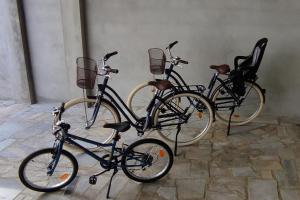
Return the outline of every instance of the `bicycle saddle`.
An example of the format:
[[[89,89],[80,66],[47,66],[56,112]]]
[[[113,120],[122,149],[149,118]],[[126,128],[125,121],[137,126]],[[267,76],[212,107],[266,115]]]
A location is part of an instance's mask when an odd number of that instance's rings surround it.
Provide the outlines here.
[[[127,121],[123,122],[117,123],[107,123],[103,125],[103,128],[110,128],[116,130],[118,132],[125,132],[131,128],[129,127],[131,127],[129,122]]]
[[[213,69],[217,70],[217,72],[221,74],[225,74],[229,72],[230,72],[230,68],[229,65],[225,64],[221,64],[223,65],[211,65],[210,68]]]
[[[162,91],[173,88],[174,87],[170,81],[166,80],[155,80],[157,81],[152,81],[148,82],[148,84],[157,88],[157,89]]]

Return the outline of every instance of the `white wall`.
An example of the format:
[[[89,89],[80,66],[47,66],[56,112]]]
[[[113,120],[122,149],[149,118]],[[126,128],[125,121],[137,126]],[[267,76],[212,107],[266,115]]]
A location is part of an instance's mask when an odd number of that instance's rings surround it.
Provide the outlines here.
[[[178,40],[179,44],[173,48],[175,54],[190,61],[190,64],[183,69],[179,69],[189,83],[202,83],[206,86],[213,72],[207,67],[212,64],[221,64],[226,63],[232,66],[234,57],[238,55],[246,55],[250,53],[257,40],[263,37],[269,38],[269,42],[258,74],[260,78],[257,82],[267,89],[267,99],[265,112],[281,115],[300,115],[300,110],[296,106],[300,97],[299,88],[300,62],[298,58],[300,51],[300,28],[299,24],[300,14],[300,2],[296,0],[279,1],[271,0],[257,0],[249,1],[231,0],[227,1],[219,0],[163,0],[159,1],[153,0],[114,0],[106,1],[88,0],[87,5],[89,49],[93,57],[98,57],[109,51],[118,50],[120,55],[111,59],[112,66],[120,69],[120,74],[113,77],[112,84],[125,96],[137,84],[150,77],[148,66],[147,49],[151,47],[158,47],[163,48],[170,42]]]

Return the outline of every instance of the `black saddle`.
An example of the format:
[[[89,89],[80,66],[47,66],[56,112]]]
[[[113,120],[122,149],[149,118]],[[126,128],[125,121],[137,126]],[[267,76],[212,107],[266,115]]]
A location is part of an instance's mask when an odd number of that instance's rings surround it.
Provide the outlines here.
[[[118,132],[125,132],[131,128],[129,127],[131,127],[129,122],[127,121],[123,122],[117,123],[107,123],[102,126],[105,128],[110,128],[116,130]]]

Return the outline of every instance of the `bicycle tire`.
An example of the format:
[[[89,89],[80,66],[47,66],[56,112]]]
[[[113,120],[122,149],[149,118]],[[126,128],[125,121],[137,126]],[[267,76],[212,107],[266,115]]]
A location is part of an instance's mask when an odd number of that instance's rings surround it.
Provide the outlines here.
[[[72,165],[73,169],[71,174],[69,176],[66,172],[58,177],[60,180],[64,181],[56,186],[47,188],[47,187],[38,186],[38,185],[31,182],[26,174],[27,169],[28,165],[34,162],[34,158],[36,158],[40,155],[44,154],[48,154],[53,156],[53,148],[45,148],[47,149],[42,149],[34,152],[27,156],[22,162],[19,168],[18,174],[21,181],[24,185],[30,189],[40,192],[53,192],[58,190],[62,188],[71,183],[76,176],[78,171],[78,163],[76,159],[72,154],[65,150],[62,150],[60,159],[56,167],[56,171],[57,170],[59,166],[59,162],[63,159],[62,156],[68,158]],[[43,173],[43,168],[39,168],[39,170],[35,170],[33,174],[41,174],[42,171]],[[45,175],[48,176],[46,172],[48,168],[45,168]],[[41,161],[37,163],[41,164]],[[67,177],[67,180],[63,180],[66,179]],[[55,170],[54,173],[56,172]],[[40,177],[42,176],[37,176]]]
[[[261,113],[264,103],[264,95],[261,90],[259,86],[257,84],[247,81],[245,81],[246,89],[246,96],[248,91],[247,89],[248,87],[253,88],[256,93],[258,98],[257,97],[258,101],[257,108],[256,107],[252,113],[252,111],[250,112],[249,110],[249,117],[241,117],[242,113],[243,112],[245,113],[246,111],[241,111],[241,107],[236,107],[231,120],[231,125],[244,125],[250,122],[254,119]],[[229,117],[231,110],[228,110],[228,113],[224,113],[226,112],[226,110],[222,112],[217,109],[215,109],[215,115],[217,119],[218,120],[222,123],[224,124],[228,124]],[[224,86],[220,85],[213,91],[212,96],[212,101],[217,105],[218,103],[216,99],[218,98],[218,95],[222,95],[226,96],[227,95],[231,95],[227,93],[225,89],[221,91],[223,87]],[[229,82],[225,83],[227,84],[227,85],[232,83]],[[246,101],[245,100],[242,104],[243,106]],[[247,100],[247,99],[248,98],[244,99]],[[220,94],[223,93],[225,94]],[[249,92],[248,95],[250,94]],[[255,97],[254,100],[255,102]]]
[[[71,125],[70,132],[72,134],[99,142],[104,143],[109,143],[112,139],[114,135],[115,131],[111,129],[104,129],[102,126],[106,123],[120,123],[121,119],[120,115],[117,109],[106,99],[102,99],[100,109],[96,121],[90,129],[85,129],[86,123],[84,115],[85,113],[84,105],[92,104],[90,108],[86,108],[87,112],[90,116],[94,109],[93,105],[96,101],[96,99],[84,98],[77,98],[69,101],[65,103],[64,107],[65,111],[62,114],[62,120],[63,120]],[[92,151],[100,149],[94,145],[87,146],[87,148]],[[110,118],[106,120],[104,115],[100,115],[102,111],[107,113],[107,118]],[[66,143],[66,145],[73,146]]]
[[[171,168],[173,164],[173,160],[174,160],[172,151],[168,145],[162,141],[156,139],[150,138],[146,138],[137,141],[128,146],[128,147],[125,151],[122,157],[121,164],[122,169],[126,176],[135,181],[140,182],[147,183],[155,181],[161,178],[167,174]],[[128,166],[127,163],[135,154],[135,153],[138,155],[142,154],[139,149],[137,148],[145,144],[156,145],[160,147],[157,158],[168,157],[168,160],[166,166],[160,171],[159,171],[157,175],[153,177],[144,177],[133,174],[131,171],[133,167]],[[149,156],[147,157],[148,159],[153,158],[151,162],[148,167],[153,167],[156,161],[150,153],[151,157]],[[147,168],[141,168],[140,170],[143,172],[147,171]],[[138,158],[135,160],[139,161]]]
[[[192,98],[199,103],[204,106],[201,111],[194,108],[191,113],[191,117],[197,116],[196,119],[192,119],[193,120],[197,120],[197,118],[201,119],[191,127],[191,119],[186,123],[181,125],[181,133],[179,133],[177,143],[180,146],[184,146],[192,144],[196,142],[200,139],[204,137],[209,130],[212,124],[214,116],[214,112],[212,107],[209,101],[203,96],[198,93],[193,92],[189,92],[183,91],[184,92],[179,92],[175,94],[169,94],[168,96],[164,97],[162,101],[156,106],[153,116],[153,126],[156,127],[159,125],[159,120],[160,112],[163,111],[163,107],[165,103],[169,103],[173,99],[175,99],[175,106],[180,106],[184,104],[183,100],[188,101]],[[167,134],[162,132],[163,129],[157,129],[157,131],[163,140],[167,142],[175,143],[175,136],[177,131],[177,127],[173,129],[172,133]],[[165,114],[161,114],[162,117]],[[190,122],[190,128],[188,125]],[[177,98],[181,101],[176,100]],[[165,133],[167,130],[165,128]],[[194,113],[196,109],[197,111]]]

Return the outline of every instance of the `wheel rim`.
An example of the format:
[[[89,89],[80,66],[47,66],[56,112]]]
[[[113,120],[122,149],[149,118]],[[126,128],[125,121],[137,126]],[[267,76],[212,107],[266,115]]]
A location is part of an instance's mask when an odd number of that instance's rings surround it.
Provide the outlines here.
[[[232,116],[231,123],[233,125],[242,125],[248,123],[258,116],[262,109],[263,105],[263,96],[259,88],[255,85],[251,83],[247,82],[245,82],[246,87],[246,91],[245,98],[241,105],[236,107],[234,112]],[[216,115],[217,119],[224,123],[228,123],[229,118],[231,110],[227,109],[216,109]],[[229,97],[228,93],[221,94],[220,90],[216,91],[215,95],[213,96],[213,100],[216,104],[217,106],[218,102],[217,98],[225,97]],[[229,104],[224,104],[229,106],[234,104],[232,103],[227,103]]]
[[[28,184],[35,188],[40,189],[51,189],[58,188],[65,184],[66,183],[71,179],[74,172],[74,167],[71,159],[66,156],[63,154],[61,154],[60,159],[52,175],[50,176],[47,175],[47,168],[53,159],[52,158],[53,154],[50,153],[52,152],[44,152],[30,159],[27,163],[24,169],[24,178]]]
[[[116,123],[120,121],[115,111],[106,103],[102,102],[95,122],[91,128],[85,129],[86,125],[85,108],[87,113],[87,119],[90,120],[92,116],[94,110],[94,106],[95,100],[87,99],[83,99],[81,100],[66,106],[65,110],[62,116],[62,120],[70,124],[71,126],[69,133],[75,135],[88,139],[104,143],[110,142],[115,132],[113,129],[102,128],[105,123]],[[80,141],[76,141],[83,145],[90,150],[96,150],[100,148],[95,145],[86,143]],[[86,104],[86,109],[85,107]]]
[[[138,145],[133,148],[128,152],[125,163],[126,168],[129,174],[135,178],[138,179],[148,180],[157,178],[164,174],[170,165],[171,159],[168,152],[166,148],[158,144],[150,143],[145,143]]]
[[[212,114],[212,110],[210,104],[201,97],[195,94],[183,93],[184,94],[179,94],[170,98],[165,102],[171,103],[171,101],[173,105],[177,105],[180,110],[185,110],[189,106],[190,106],[185,115],[190,115],[190,117],[187,122],[188,123],[181,124],[181,131],[178,135],[178,145],[187,145],[195,142],[204,136],[210,128],[213,118]],[[165,140],[169,142],[175,142],[176,135],[177,131],[177,124],[172,126],[168,126],[157,130],[161,137]],[[169,118],[161,117],[169,113],[162,113],[165,106],[162,103],[158,108],[155,114],[154,123],[155,126],[160,125],[166,125],[172,123],[178,123],[179,119],[175,119],[171,121],[166,123],[167,122],[161,123]],[[197,110],[194,105],[190,105],[191,99],[195,106],[196,102],[200,103]]]

